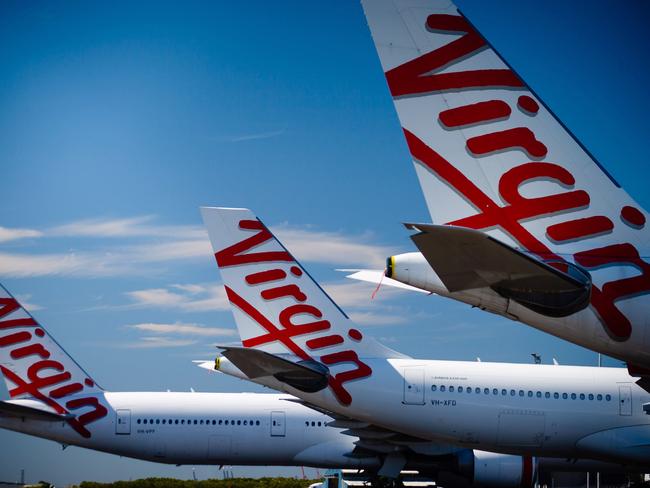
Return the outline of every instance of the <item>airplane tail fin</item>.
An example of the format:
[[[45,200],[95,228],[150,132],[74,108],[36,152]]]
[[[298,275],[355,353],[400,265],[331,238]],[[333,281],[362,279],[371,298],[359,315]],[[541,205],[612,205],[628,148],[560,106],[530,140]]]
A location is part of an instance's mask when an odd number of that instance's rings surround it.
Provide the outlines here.
[[[645,321],[647,307],[618,306],[620,302],[650,293],[650,265],[645,257],[650,249],[650,237],[646,225],[649,216],[597,161],[449,0],[362,0],[363,7],[426,202],[433,222],[480,230],[493,238],[543,261],[568,261],[581,266],[593,274],[591,305],[609,335],[619,341],[626,341],[632,333],[632,323]]]
[[[4,287],[0,285],[0,369],[12,399],[35,399],[45,404],[58,415],[67,415],[85,407],[90,407],[92,411],[87,411],[68,423],[83,436],[88,438],[91,433],[83,426],[106,415],[106,410],[95,396],[103,391],[95,382]]]
[[[201,208],[202,216],[209,235],[244,348],[252,348],[276,355],[288,355],[302,362],[316,361],[328,367],[340,370],[353,363],[356,369],[343,371],[333,375],[330,384],[341,401],[349,403],[349,397],[342,383],[371,375],[371,370],[362,360],[368,358],[395,358],[404,356],[363,335],[346,315],[259,219],[249,209],[217,208]]]

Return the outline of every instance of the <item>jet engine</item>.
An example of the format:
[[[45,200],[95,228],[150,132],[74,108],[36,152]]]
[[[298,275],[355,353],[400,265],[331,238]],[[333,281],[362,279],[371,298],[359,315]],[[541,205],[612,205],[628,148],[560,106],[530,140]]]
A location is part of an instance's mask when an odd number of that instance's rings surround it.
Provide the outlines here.
[[[530,457],[504,454],[475,450],[468,450],[458,453],[459,470],[461,474],[472,482],[473,486],[491,488],[491,487],[510,488],[521,487],[526,488],[533,487],[537,478],[537,459]]]

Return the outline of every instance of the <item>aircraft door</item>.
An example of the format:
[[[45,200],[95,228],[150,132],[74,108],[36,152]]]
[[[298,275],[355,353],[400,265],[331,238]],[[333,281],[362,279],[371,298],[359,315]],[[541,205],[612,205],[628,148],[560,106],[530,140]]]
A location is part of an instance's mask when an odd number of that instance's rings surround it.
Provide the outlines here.
[[[119,435],[127,435],[131,433],[131,411],[128,409],[117,409],[116,412],[116,429],[115,433]]]
[[[284,437],[286,433],[285,419],[286,419],[284,411],[271,411],[271,420],[270,435],[274,437]]]
[[[631,387],[628,385],[619,385],[619,414],[623,416],[628,416],[632,415]]]
[[[424,368],[415,367],[413,368],[405,368],[403,371],[404,382],[403,403],[411,405],[424,405]]]

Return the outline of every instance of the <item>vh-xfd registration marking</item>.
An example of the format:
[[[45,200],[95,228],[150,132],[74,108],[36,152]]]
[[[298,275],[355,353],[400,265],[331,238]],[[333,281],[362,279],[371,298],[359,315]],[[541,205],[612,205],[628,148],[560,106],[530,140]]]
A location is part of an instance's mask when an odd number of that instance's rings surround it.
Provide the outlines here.
[[[259,287],[258,293],[261,299],[266,302],[289,298],[292,303],[284,307],[276,317],[267,317],[231,287],[225,287],[230,302],[257,323],[263,331],[260,335],[244,339],[242,344],[246,347],[255,347],[279,341],[291,353],[304,360],[315,359],[315,351],[321,354],[317,359],[327,366],[354,365],[353,369],[349,369],[330,376],[329,387],[340,402],[348,406],[353,400],[344,383],[368,377],[372,374],[372,369],[360,359],[354,349],[344,347],[352,342],[360,342],[363,338],[361,332],[355,329],[348,329],[346,338],[340,334],[329,332],[332,326],[319,308],[309,303],[309,298],[300,287],[300,280],[304,278],[304,272],[287,251],[268,251],[246,252],[273,239],[272,233],[258,220],[241,220],[238,224],[240,230],[254,233],[252,235],[216,253],[215,257],[220,268],[227,268],[231,266],[269,264],[269,269],[254,272],[245,276],[242,285]],[[311,337],[305,342],[306,348],[301,347],[294,339],[307,335]],[[297,323],[297,316],[308,316],[314,319],[306,323]],[[277,262],[284,262],[291,266],[287,270],[278,268]],[[320,352],[338,346],[338,350],[331,352]]]
[[[431,400],[431,405],[437,407],[455,407],[458,401],[454,400]]]

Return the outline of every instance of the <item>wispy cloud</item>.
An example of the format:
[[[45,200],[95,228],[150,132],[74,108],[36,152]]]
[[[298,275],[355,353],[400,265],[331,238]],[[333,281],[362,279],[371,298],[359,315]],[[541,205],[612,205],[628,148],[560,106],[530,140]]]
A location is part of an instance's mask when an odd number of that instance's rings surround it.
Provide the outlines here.
[[[21,239],[33,237],[40,237],[44,234],[40,231],[32,229],[12,228],[8,228],[0,226],[0,242],[6,242]]]
[[[132,341],[126,343],[118,344],[118,347],[127,348],[176,348],[199,344],[206,344],[206,338],[223,337],[231,337],[236,336],[236,330],[229,328],[208,327],[201,324],[176,322],[177,323],[143,323],[128,325],[125,327],[147,334]]]
[[[276,137],[283,135],[286,131],[285,129],[280,129],[278,130],[246,133],[246,134],[218,136],[212,139],[219,142],[223,142],[236,143],[255,140],[259,140],[268,139]]]
[[[350,312],[349,316],[352,321],[358,324],[368,326],[375,326],[394,325],[407,322],[407,321],[403,315],[386,313],[385,311],[369,311],[354,311]]]
[[[386,257],[395,253],[395,249],[384,246],[369,244],[370,237],[362,235],[346,235],[336,232],[320,231],[309,228],[303,228],[285,225],[271,227],[274,233],[299,260],[346,266],[358,266],[383,269]]]
[[[147,215],[127,218],[110,219],[104,218],[82,219],[48,229],[44,233],[49,236],[68,236],[101,237],[107,238],[114,237],[158,237],[190,239],[207,239],[207,234],[202,227],[189,225],[162,225],[154,223],[155,216]]]
[[[95,241],[92,248],[66,252],[56,252],[36,254],[16,252],[0,252],[0,276],[27,277],[56,275],[82,277],[115,276],[129,276],[149,270],[152,264],[163,264],[167,266],[193,259],[210,259],[212,251],[206,232],[202,227],[189,225],[156,225],[153,216],[138,216],[121,219],[90,219],[78,220],[42,231],[26,229],[14,229],[6,234],[6,240],[10,235],[38,236],[42,239],[68,237],[92,237],[99,240],[100,250]],[[386,256],[395,253],[394,249],[369,243],[373,238],[368,234],[350,235],[337,232],[317,230],[310,227],[289,226],[285,224],[273,227],[280,240],[302,261],[323,263],[338,266],[382,267]],[[120,238],[119,244],[105,244],[100,239]]]
[[[383,293],[383,288],[381,291],[381,297],[378,293],[374,301],[372,295],[376,287],[371,284],[349,281],[344,282],[332,282],[323,284],[323,288],[338,305],[342,307],[357,307],[373,305],[389,298],[389,293],[392,297],[392,292]]]
[[[132,274],[134,270],[130,271],[128,266],[114,255],[99,253],[70,253],[41,254],[37,255],[16,253],[0,253],[0,276],[27,277],[55,275],[89,277]]]
[[[130,291],[126,293],[132,303],[127,308],[136,307],[180,310],[184,312],[225,311],[231,310],[223,285],[209,284],[178,284],[163,288],[156,288]],[[400,290],[389,289],[372,299],[373,286],[369,284],[360,282],[336,282],[323,284],[324,289],[333,300],[346,311],[352,320],[361,325],[388,325],[404,323],[406,314],[398,307],[389,306],[387,302]]]
[[[169,335],[173,334],[208,337],[217,337],[232,336],[236,335],[236,330],[231,328],[225,328],[207,327],[200,324],[190,323],[175,323],[171,324],[159,323],[142,323],[131,325],[127,327],[141,331],[158,334]]]
[[[229,310],[229,303],[226,296],[225,289],[220,285],[189,284],[191,285],[171,285],[172,289],[164,288],[160,288],[137,290],[125,293],[132,301],[134,306],[142,307],[172,309],[176,309],[188,312],[217,311]]]
[[[21,295],[16,295],[15,297],[22,306],[24,308],[29,312],[45,309],[41,306],[30,302],[32,295],[30,294],[23,294]]]
[[[166,337],[153,336],[149,337],[141,337],[138,341],[122,344],[119,347],[126,348],[158,348],[179,347],[183,347],[197,344],[200,341],[193,339],[179,339]]]

